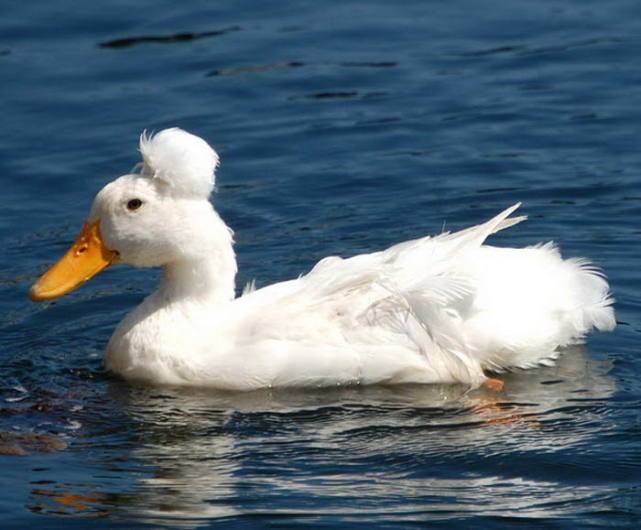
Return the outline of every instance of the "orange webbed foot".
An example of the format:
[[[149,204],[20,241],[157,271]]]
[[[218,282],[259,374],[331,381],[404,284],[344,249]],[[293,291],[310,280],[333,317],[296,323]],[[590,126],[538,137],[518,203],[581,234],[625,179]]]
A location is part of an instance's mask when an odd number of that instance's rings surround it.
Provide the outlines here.
[[[502,380],[495,378],[486,378],[481,385],[481,386],[489,390],[496,392],[500,392],[503,390],[504,384]]]

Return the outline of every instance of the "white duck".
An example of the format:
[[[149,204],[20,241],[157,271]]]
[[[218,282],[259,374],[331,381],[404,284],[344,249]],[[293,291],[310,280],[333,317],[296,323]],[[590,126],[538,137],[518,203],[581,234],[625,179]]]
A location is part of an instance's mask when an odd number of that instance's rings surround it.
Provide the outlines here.
[[[488,373],[552,362],[561,347],[579,341],[593,328],[610,331],[616,325],[606,280],[583,259],[563,260],[553,243],[518,249],[482,245],[490,234],[521,222],[525,217],[508,217],[520,204],[514,205],[483,224],[457,232],[400,243],[383,251],[348,258],[329,257],[322,260],[305,276],[257,290],[246,289],[241,297],[235,298],[236,263],[231,232],[207,200],[213,189],[218,156],[204,140],[175,127],[139,140],[143,161],[140,173],[121,176],[98,192],[85,227],[68,253],[30,289],[32,300],[52,299],[68,293],[111,264],[122,262],[139,267],[163,267],[164,273],[160,286],[120,323],[107,344],[106,367],[128,379],[158,384],[203,386],[225,389],[247,390],[265,387],[389,383],[460,383],[500,387],[500,381],[488,378]]]

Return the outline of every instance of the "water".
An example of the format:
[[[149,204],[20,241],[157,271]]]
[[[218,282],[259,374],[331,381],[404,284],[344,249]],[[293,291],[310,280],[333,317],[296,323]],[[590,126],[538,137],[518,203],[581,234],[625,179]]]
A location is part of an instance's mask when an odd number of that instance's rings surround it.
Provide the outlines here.
[[[636,527],[641,517],[641,361],[638,355],[641,289],[638,278],[640,201],[638,132],[641,121],[641,8],[635,0],[596,1],[384,2],[136,2],[80,3],[62,1],[6,3],[0,34],[3,132],[1,145],[0,392],[0,511],[3,528],[219,527],[376,526],[381,527]],[[215,205],[235,231],[240,264],[239,286],[256,277],[260,286],[305,272],[322,256],[374,250],[403,239],[477,223],[519,200],[530,221],[493,237],[494,244],[523,245],[553,239],[560,242],[566,256],[589,256],[608,273],[617,302],[618,329],[613,333],[592,336],[585,348],[566,353],[557,367],[508,375],[501,395],[451,386],[280,391],[240,394],[133,387],[103,372],[102,351],[114,325],[156,282],[158,272],[116,267],[60,301],[36,305],[26,299],[27,288],[67,247],[81,226],[95,192],[109,180],[137,163],[136,140],[141,130],[178,125],[209,139],[222,155]]]

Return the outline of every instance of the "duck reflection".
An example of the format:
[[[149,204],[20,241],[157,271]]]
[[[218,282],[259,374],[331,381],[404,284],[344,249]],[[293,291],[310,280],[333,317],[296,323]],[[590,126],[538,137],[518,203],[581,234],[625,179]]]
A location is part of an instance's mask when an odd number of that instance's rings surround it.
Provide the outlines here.
[[[211,523],[212,519],[244,515],[287,516],[290,521],[324,513],[342,514],[379,513],[383,520],[398,511],[391,520],[401,521],[408,517],[449,517],[454,512],[559,516],[564,510],[563,498],[589,498],[593,489],[571,487],[564,481],[563,470],[555,471],[561,454],[570,454],[592,444],[592,424],[606,415],[604,404],[616,390],[609,362],[591,359],[581,347],[566,351],[555,366],[504,375],[505,385],[502,392],[447,385],[427,385],[266,391],[243,393],[226,393],[197,390],[140,388],[117,382],[112,385],[113,402],[127,418],[127,435],[107,443],[98,439],[87,442],[99,456],[94,462],[98,485],[72,485],[33,490],[33,511],[131,519],[150,524],[195,527]],[[123,474],[132,478],[129,492],[108,492],[111,476],[114,484],[123,484]],[[97,432],[105,425],[91,425],[91,417],[85,418],[85,428]]]

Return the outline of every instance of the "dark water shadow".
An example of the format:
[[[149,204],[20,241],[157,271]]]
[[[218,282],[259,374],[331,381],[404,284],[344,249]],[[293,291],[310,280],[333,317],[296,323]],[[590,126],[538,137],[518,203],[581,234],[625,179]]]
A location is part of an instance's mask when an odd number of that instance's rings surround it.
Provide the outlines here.
[[[102,48],[123,48],[145,43],[171,43],[191,41],[204,38],[221,36],[231,32],[240,31],[242,27],[236,26],[231,26],[223,29],[203,32],[189,32],[177,33],[166,35],[154,35],[127,37],[110,40],[99,43],[98,46]]]

